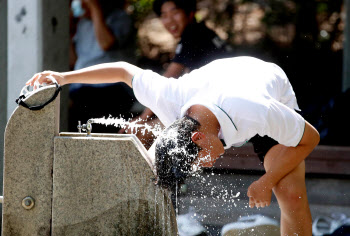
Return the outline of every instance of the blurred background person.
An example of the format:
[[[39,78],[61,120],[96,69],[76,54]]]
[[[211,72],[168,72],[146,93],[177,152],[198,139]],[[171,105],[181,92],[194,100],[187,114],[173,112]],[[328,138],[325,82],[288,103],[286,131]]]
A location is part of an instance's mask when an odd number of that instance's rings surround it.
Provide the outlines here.
[[[153,6],[153,10],[159,17],[166,30],[176,39],[180,40],[175,51],[175,55],[164,74],[167,77],[179,78],[182,74],[198,68],[212,61],[212,60],[227,56],[227,52],[230,51],[230,47],[213,31],[206,26],[204,22],[198,23],[195,17],[196,9],[196,0],[155,0]]]
[[[225,57],[232,56],[231,47],[214,32],[206,26],[204,22],[197,22],[195,17],[196,9],[196,0],[155,0],[153,4],[153,11],[157,14],[166,30],[176,39],[179,41],[175,50],[175,55],[163,74],[166,77],[178,78],[182,75],[200,67],[216,59]],[[161,123],[154,115],[150,109],[146,108],[135,120],[142,119],[138,123],[142,124],[144,123],[153,126]],[[147,148],[149,148],[153,142],[154,136],[152,132],[146,132],[143,134],[137,132],[137,136],[145,146]],[[127,129],[120,129],[120,133],[126,132],[131,134],[131,131]]]
[[[71,3],[71,42],[70,63],[71,69],[76,70],[97,64],[109,62],[124,61],[135,63],[135,32],[132,19],[124,10],[125,4],[125,0],[73,0]],[[91,118],[98,118],[111,115],[115,117],[121,114],[125,116],[130,116],[130,109],[135,99],[131,89],[122,84],[105,84],[99,85],[75,84],[70,87],[70,96],[69,131],[76,131],[77,122],[80,120],[84,123]],[[102,126],[96,126],[95,132],[108,132],[108,129]],[[114,100],[123,100],[122,105],[117,105],[110,102]]]

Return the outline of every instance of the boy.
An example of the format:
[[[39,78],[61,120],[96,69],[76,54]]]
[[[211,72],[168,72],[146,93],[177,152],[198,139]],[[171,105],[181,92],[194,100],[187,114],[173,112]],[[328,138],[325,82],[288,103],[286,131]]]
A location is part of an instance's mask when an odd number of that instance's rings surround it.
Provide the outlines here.
[[[281,210],[281,235],[312,235],[311,225],[312,221],[307,198],[305,182],[305,167],[304,160],[319,142],[319,135],[315,128],[302,118],[295,110],[299,110],[294,92],[283,70],[274,64],[265,62],[251,57],[237,57],[217,60],[178,79],[168,79],[151,71],[143,70],[135,66],[122,62],[103,64],[76,71],[63,73],[51,72],[43,72],[35,75],[27,84],[34,85],[35,80],[40,83],[49,82],[48,75],[52,75],[61,85],[72,83],[107,83],[124,82],[133,88],[136,98],[144,105],[151,108],[167,128],[157,140],[155,150],[158,184],[167,187],[172,187],[176,181],[184,179],[195,165],[209,167],[224,153],[224,149],[233,146],[241,146],[257,135],[269,137],[276,141],[264,154],[264,165],[266,172],[260,179],[252,183],[248,189],[249,203],[250,207],[264,207],[270,205],[272,190],[276,196]],[[224,146],[220,139],[224,139]]]

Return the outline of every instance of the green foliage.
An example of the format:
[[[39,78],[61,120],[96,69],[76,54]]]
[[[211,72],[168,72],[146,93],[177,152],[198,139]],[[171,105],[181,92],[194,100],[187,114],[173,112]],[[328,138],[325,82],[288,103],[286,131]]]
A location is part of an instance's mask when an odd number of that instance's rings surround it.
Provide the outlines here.
[[[317,8],[317,13],[323,13],[328,12],[329,8],[328,10],[328,4],[324,2],[320,2],[322,3],[318,3]]]

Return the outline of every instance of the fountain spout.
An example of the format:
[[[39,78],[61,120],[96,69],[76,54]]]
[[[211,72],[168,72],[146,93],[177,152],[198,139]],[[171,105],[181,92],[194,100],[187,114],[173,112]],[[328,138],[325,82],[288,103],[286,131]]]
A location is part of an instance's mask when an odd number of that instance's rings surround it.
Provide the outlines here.
[[[91,119],[90,118],[87,122],[87,124],[85,124],[81,125],[81,121],[78,121],[78,127],[77,125],[78,131],[80,134],[82,130],[83,131],[86,132],[88,137],[92,136],[91,135],[92,127],[93,120]]]

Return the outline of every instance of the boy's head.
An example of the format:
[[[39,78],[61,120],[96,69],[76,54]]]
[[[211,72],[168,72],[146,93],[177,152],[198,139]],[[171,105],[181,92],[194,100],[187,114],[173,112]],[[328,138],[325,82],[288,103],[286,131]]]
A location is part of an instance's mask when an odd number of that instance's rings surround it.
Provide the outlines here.
[[[192,170],[192,164],[196,159],[200,149],[192,140],[192,132],[198,129],[200,125],[199,122],[190,117],[186,116],[174,122],[173,124],[163,131],[162,135],[157,139],[156,144],[155,152],[157,176],[157,184],[163,187],[171,189],[175,186],[176,182],[180,182],[184,180]]]
[[[195,20],[194,16],[196,9],[196,0],[155,0],[153,6],[154,11],[160,18],[163,24],[168,31],[176,38],[180,37],[187,25]]]

